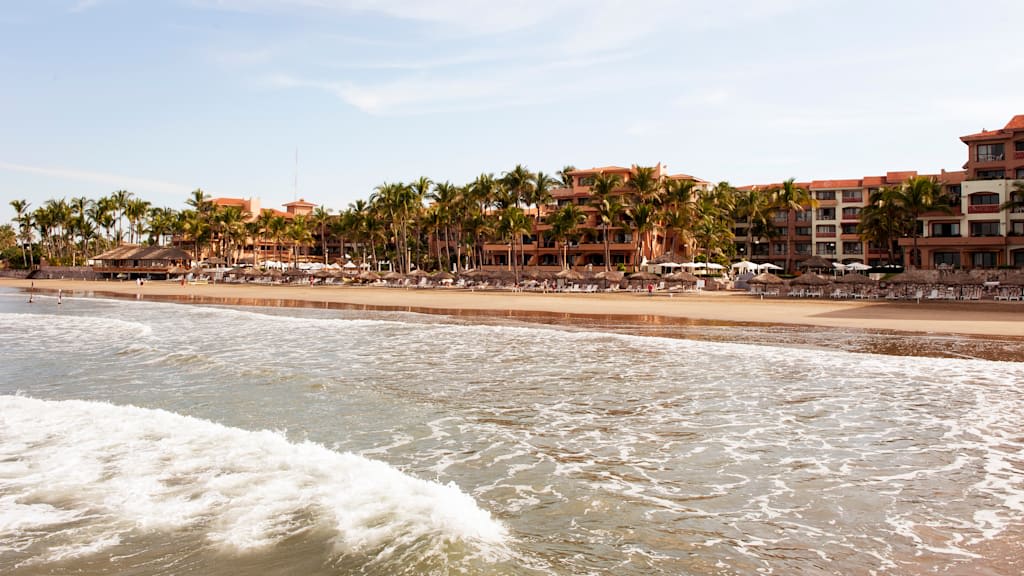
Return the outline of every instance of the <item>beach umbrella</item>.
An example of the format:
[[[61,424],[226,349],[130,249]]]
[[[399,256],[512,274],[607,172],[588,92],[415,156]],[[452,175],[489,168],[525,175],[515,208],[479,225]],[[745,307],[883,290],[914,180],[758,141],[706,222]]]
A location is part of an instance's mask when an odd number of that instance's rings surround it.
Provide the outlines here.
[[[683,259],[677,256],[672,252],[667,252],[663,254],[648,262],[648,264],[656,265],[677,264],[682,263]]]
[[[416,269],[409,272],[406,276],[421,278],[429,276],[429,273],[421,269]]]
[[[839,262],[834,262],[833,261],[832,266],[836,271],[843,271],[847,270],[847,267],[843,264]]]
[[[631,280],[650,281],[657,280],[661,280],[662,278],[655,274],[647,272],[638,272],[630,275],[629,278]]]
[[[731,265],[730,268],[737,270],[741,272],[745,272],[749,270],[756,270],[758,267],[758,265],[752,262],[746,260],[742,260],[739,262],[737,262]]]
[[[832,263],[821,256],[815,255],[796,264],[799,268],[818,269],[832,269]]]
[[[714,270],[722,270],[726,268],[723,265],[712,262],[705,265],[707,269]]]
[[[435,282],[451,281],[455,279],[455,275],[452,274],[446,271],[440,271],[431,276],[431,277]]]
[[[762,272],[747,281],[748,284],[775,285],[780,285],[784,284],[784,281],[776,275],[766,272]]]
[[[832,282],[839,284],[862,285],[876,284],[876,282],[867,276],[859,274],[848,274],[837,278]]]
[[[401,280],[405,278],[401,273],[395,271],[391,271],[384,275],[383,279],[390,281]]]
[[[800,286],[820,286],[829,284],[829,280],[812,273],[806,273],[791,280],[791,285]]]
[[[984,283],[982,279],[975,277],[964,271],[959,271],[949,275],[941,276],[938,280],[940,284],[961,286],[968,285],[980,285]]]
[[[872,267],[857,261],[851,263],[845,264],[846,270],[861,271],[865,271],[871,269]]]
[[[555,278],[560,278],[566,280],[576,281],[583,280],[584,276],[579,272],[569,269],[564,269],[555,274]]]
[[[366,282],[373,282],[378,280],[382,277],[376,273],[368,270],[364,270],[357,275],[356,278],[361,281]]]
[[[680,267],[685,268],[694,269],[699,268],[703,268],[706,264],[699,262],[684,262],[680,263]]]
[[[895,275],[887,281],[899,284],[930,284],[934,283],[933,277],[921,270],[909,270],[908,271]]]
[[[696,284],[699,279],[694,275],[684,271],[680,271],[673,274],[668,275],[664,277],[665,280],[687,284]]]
[[[1008,274],[1000,283],[1000,285],[1013,286],[1024,286],[1024,273],[1016,272],[1018,273]]]
[[[763,263],[757,266],[759,270],[780,270],[783,268],[772,263]]]
[[[616,282],[621,281],[624,277],[624,273],[614,270],[610,270],[608,271],[603,271],[596,274],[594,278],[602,279],[611,282]]]
[[[322,269],[314,271],[312,275],[316,278],[321,278],[321,279],[333,277],[334,276],[332,272],[328,270]]]

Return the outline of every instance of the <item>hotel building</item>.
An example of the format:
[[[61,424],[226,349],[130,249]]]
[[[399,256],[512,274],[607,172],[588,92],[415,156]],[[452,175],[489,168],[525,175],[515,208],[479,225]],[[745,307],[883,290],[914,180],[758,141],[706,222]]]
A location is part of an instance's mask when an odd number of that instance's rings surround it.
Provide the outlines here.
[[[599,174],[619,175],[623,183],[611,194],[623,198],[631,193],[629,183],[637,167],[606,166],[570,172],[571,186],[552,190],[553,203],[527,209],[527,215],[534,219],[533,233],[525,238],[521,257],[525,266],[556,270],[560,267],[563,245],[550,234],[551,226],[545,222],[545,217],[568,204],[576,204],[584,214],[587,220],[579,227],[578,237],[571,241],[566,253],[569,267],[591,266],[595,268],[603,267],[605,255],[604,233],[609,235],[610,261],[613,270],[621,265],[627,270],[636,270],[643,260],[638,250],[641,241],[627,224],[620,223],[612,226],[605,232],[599,220],[597,209],[592,206],[591,186]],[[507,267],[510,249],[507,243],[489,242],[483,246],[484,265],[490,267]],[[648,241],[652,259],[672,248],[672,236],[662,227],[656,227]],[[708,182],[686,174],[669,174],[665,165],[659,163],[653,167],[655,180],[692,180],[696,193],[707,189]],[[676,242],[676,251],[688,258],[684,242]],[[625,197],[621,203],[628,205]]]

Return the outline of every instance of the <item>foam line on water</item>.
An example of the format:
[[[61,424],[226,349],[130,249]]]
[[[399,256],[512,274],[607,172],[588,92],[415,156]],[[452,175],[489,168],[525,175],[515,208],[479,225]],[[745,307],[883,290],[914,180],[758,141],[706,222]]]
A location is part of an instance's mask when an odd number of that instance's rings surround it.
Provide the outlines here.
[[[488,550],[501,550],[507,533],[504,527],[455,486],[413,478],[384,463],[349,453],[337,453],[313,443],[291,443],[279,432],[242,430],[164,411],[84,401],[47,401],[17,396],[0,396],[0,537],[0,546],[35,529],[47,532],[47,561],[95,553],[133,534],[169,533],[183,529],[203,531],[206,542],[236,553],[266,547],[300,533],[327,533],[338,555],[355,554],[380,555],[414,545],[439,550],[452,543]]]

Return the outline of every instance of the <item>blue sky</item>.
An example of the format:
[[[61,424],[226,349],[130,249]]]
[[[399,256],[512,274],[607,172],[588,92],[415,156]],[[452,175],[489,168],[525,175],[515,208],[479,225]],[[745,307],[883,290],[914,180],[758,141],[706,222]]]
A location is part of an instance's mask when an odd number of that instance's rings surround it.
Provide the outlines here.
[[[503,173],[518,163],[553,174],[568,163],[579,167],[665,163],[669,170],[739,185],[797,179],[850,178],[908,169],[930,172],[959,169],[967,157],[960,135],[1003,126],[1012,115],[1024,112],[1024,45],[1019,41],[1024,4],[1018,0],[965,1],[637,0],[27,0],[4,2],[0,10],[0,108],[3,112],[0,143],[0,222],[10,221],[10,199],[26,198],[36,207],[50,198],[105,195],[122,187],[158,205],[179,208],[197,186],[213,196],[260,197],[264,206],[276,206],[294,199],[295,157],[298,151],[298,196],[336,210],[370,194],[377,184],[426,177],[463,184],[482,172]]]

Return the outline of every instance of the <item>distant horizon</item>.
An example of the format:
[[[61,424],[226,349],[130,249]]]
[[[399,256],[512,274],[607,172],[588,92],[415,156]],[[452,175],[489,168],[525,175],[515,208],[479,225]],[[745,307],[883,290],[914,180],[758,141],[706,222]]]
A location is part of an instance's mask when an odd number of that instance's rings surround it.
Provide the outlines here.
[[[264,206],[280,206],[299,197],[339,212],[384,182],[407,182],[422,176],[463,185],[482,173],[502,174],[518,164],[553,174],[569,163],[579,168],[665,164],[669,171],[739,186],[777,182],[859,178],[909,169],[927,175],[961,170],[968,153],[959,136],[1000,127],[1022,110],[1018,95],[1024,92],[1024,47],[993,40],[1014,36],[1024,15],[1024,4],[995,0],[982,10],[957,1],[882,3],[839,0],[732,0],[716,3],[639,0],[626,6],[611,0],[522,0],[501,4],[470,0],[403,1],[307,0],[52,0],[6,7],[0,18],[0,59],[8,81],[0,101],[9,118],[0,147],[0,223],[11,222],[10,199],[27,199],[34,209],[51,198],[102,197],[122,188],[159,206],[182,209],[190,191],[200,188],[213,197],[259,198]]]

